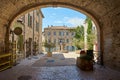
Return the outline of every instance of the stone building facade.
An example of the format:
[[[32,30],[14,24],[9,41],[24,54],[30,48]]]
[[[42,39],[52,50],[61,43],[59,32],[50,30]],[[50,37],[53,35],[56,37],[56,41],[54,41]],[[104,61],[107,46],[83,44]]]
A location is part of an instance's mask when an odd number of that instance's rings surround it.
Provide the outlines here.
[[[52,50],[56,52],[56,51],[59,52],[57,51],[62,52],[74,51],[75,49],[75,48],[72,42],[73,40],[73,38],[75,34],[75,32],[72,32],[69,30],[73,29],[65,26],[48,26],[48,28],[45,28],[44,31],[44,40],[46,40],[49,44],[51,42],[55,44],[56,45],[54,49]]]
[[[24,21],[26,27],[25,28],[25,33],[26,37],[25,35],[26,45],[26,53],[27,51],[27,46],[29,48],[31,45],[31,49],[28,49],[28,53],[29,51],[31,52],[33,51],[30,51],[33,47],[33,45],[35,45],[36,43],[39,54],[42,50],[42,18],[44,17],[41,11],[42,10],[37,9],[39,10],[34,10],[25,15],[24,17],[25,21],[24,19],[25,23]],[[28,42],[29,45],[27,45]]]
[[[24,53],[24,57],[27,57],[31,55],[35,55],[41,52],[42,50],[42,18],[44,17],[40,9],[36,9],[38,10],[34,10],[25,14],[26,15],[23,15],[15,21],[11,27],[11,31],[14,31],[15,27],[21,27],[22,29],[22,39],[21,37],[22,43],[20,44],[24,44],[22,46],[22,53]],[[18,47],[15,48],[18,48],[17,51],[19,48],[19,45],[17,45],[19,40],[19,39],[18,35],[16,35],[14,34],[14,40],[12,40],[12,36],[13,36],[12,34],[10,37],[11,42],[15,41],[15,42]]]

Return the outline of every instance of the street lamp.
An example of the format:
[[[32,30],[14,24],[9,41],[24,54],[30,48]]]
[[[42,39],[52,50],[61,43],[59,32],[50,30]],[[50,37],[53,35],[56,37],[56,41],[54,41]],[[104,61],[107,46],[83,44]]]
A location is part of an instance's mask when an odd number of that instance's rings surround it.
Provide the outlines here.
[[[59,42],[60,46],[60,52],[62,48],[62,43],[61,38]]]

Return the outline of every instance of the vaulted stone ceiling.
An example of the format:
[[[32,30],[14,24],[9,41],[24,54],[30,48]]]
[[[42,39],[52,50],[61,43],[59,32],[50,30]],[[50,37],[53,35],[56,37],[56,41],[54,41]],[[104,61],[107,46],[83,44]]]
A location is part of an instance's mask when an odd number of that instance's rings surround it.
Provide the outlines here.
[[[94,20],[96,21],[98,26],[100,30],[100,41],[101,49],[100,47],[101,52],[103,55],[103,60],[105,65],[115,69],[120,70],[120,53],[119,55],[120,49],[120,0],[0,0],[0,40],[5,40],[6,29],[5,26],[10,26],[11,22],[19,15],[30,9],[34,8],[38,6],[43,7],[53,6],[54,7],[61,6],[71,8],[76,10],[81,11],[86,14]],[[112,64],[111,62],[112,60]]]
[[[120,0],[0,0],[0,16],[1,14],[0,19],[1,21],[0,22],[1,24],[5,24],[3,23],[6,22],[8,23],[9,21],[20,13],[24,11],[33,7],[42,5],[47,4],[49,5],[52,4],[56,6],[57,4],[68,5],[74,6],[78,8],[82,9],[92,14],[98,18],[101,18],[109,13],[113,12],[116,8],[117,9],[120,5],[119,6]]]

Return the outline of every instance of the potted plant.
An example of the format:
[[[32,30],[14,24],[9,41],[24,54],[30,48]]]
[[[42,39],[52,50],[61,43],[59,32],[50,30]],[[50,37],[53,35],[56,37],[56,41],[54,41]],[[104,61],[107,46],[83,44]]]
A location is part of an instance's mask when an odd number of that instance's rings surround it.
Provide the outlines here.
[[[86,55],[83,55],[77,58],[77,65],[80,69],[85,70],[93,70],[93,57],[92,53],[93,55],[93,50],[87,50]],[[85,54],[83,53],[85,52],[81,53],[81,54]]]
[[[55,44],[51,42],[47,43],[49,42],[45,41],[43,46],[46,48],[47,48],[47,56],[50,57],[52,56],[52,50],[55,46]]]

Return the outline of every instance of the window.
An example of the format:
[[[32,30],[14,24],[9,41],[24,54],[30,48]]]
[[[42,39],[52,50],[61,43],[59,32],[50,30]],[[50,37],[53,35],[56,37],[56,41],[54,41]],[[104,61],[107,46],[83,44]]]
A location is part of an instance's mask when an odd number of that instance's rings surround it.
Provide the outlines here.
[[[39,24],[36,20],[36,31],[39,31]]]
[[[59,32],[59,36],[61,36],[61,32]]]
[[[68,32],[66,32],[66,35],[68,35]]]
[[[67,46],[67,50],[69,50],[69,46]]]
[[[67,39],[66,42],[69,43],[69,39]]]
[[[56,32],[54,32],[54,35],[56,35]]]
[[[30,27],[32,27],[32,16],[30,16]]]
[[[73,31],[71,35],[74,36],[74,32]]]
[[[53,48],[54,51],[56,51],[56,48]]]
[[[62,36],[64,36],[64,32],[62,32]]]
[[[54,43],[56,43],[56,39],[54,39]]]
[[[48,43],[51,43],[51,41],[52,40],[48,39]]]
[[[68,47],[64,46],[64,50],[67,50],[67,48]]]
[[[59,43],[62,43],[62,39],[59,39]]]
[[[32,27],[32,17],[29,13],[28,16],[28,27]]]
[[[59,32],[59,36],[64,36],[64,32]]]
[[[30,14],[28,14],[28,26],[30,26]]]
[[[48,31],[48,36],[51,35],[50,31],[49,33]]]

